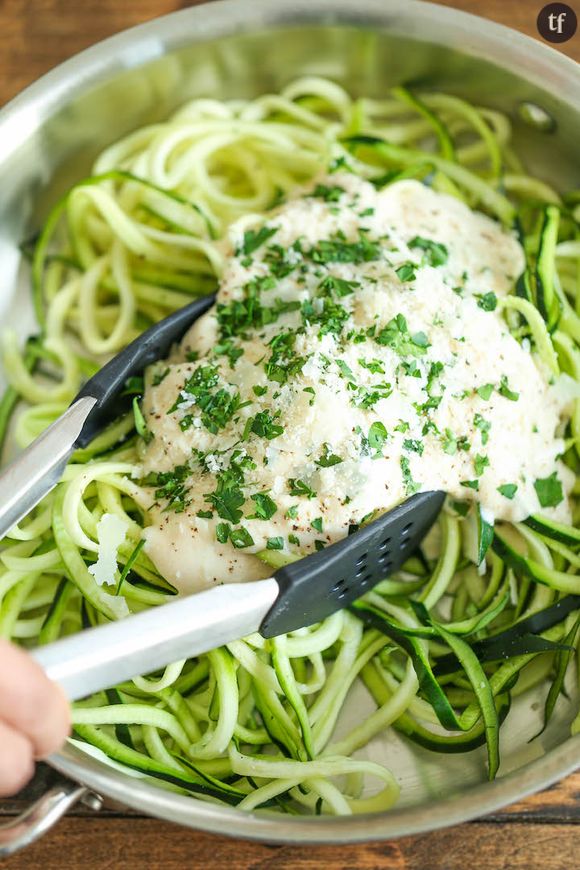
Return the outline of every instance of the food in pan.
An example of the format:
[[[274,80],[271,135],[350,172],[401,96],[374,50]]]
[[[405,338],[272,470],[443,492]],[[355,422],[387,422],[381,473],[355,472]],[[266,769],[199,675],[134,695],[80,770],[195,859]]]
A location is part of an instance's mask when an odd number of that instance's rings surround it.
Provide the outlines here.
[[[330,80],[307,78],[250,102],[193,101],[168,121],[138,130],[100,155],[91,177],[77,184],[55,208],[31,250],[35,307],[41,332],[20,350],[16,335],[4,338],[4,366],[10,385],[0,407],[3,434],[20,399],[29,405],[13,418],[16,441],[25,445],[67,406],[85,377],[147,326],[196,296],[217,290],[216,304],[196,322],[177,348],[126,385],[134,408],[73,457],[62,483],[12,532],[2,551],[0,631],[31,646],[217,584],[267,577],[272,568],[324,547],[421,489],[443,489],[450,495],[435,530],[404,566],[349,608],[314,626],[269,641],[255,635],[75,704],[75,740],[100,757],[189,793],[251,809],[266,805],[286,812],[345,813],[387,809],[398,797],[392,771],[355,753],[388,727],[434,752],[468,751],[486,744],[490,779],[499,766],[499,729],[516,694],[550,677],[544,723],[559,702],[578,629],[576,466],[578,430],[577,196],[562,196],[525,171],[511,145],[508,118],[449,95],[396,89],[382,100],[356,99]],[[361,679],[377,708],[339,738],[333,733],[348,691]]]

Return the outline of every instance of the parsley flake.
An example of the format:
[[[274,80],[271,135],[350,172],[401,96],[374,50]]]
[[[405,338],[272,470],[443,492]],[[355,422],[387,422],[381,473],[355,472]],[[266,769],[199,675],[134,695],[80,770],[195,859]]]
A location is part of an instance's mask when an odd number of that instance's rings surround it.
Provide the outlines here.
[[[497,491],[503,496],[511,501],[513,499],[518,488],[518,484],[508,483],[509,484],[504,484],[497,487]]]
[[[385,369],[383,363],[377,359],[373,359],[367,360],[363,358],[359,358],[358,361],[359,365],[363,368],[374,374],[385,374]]]
[[[413,480],[410,468],[410,463],[407,457],[403,456],[400,460],[400,465],[407,495],[412,495],[420,489],[420,484]]]
[[[331,262],[354,263],[359,264],[365,262],[378,260],[382,252],[379,243],[370,241],[362,231],[357,242],[348,242],[343,238],[337,235],[330,239],[322,240],[314,247],[310,249],[309,254],[313,261],[320,264],[326,264]]]
[[[243,527],[230,531],[230,540],[235,548],[240,549],[254,545],[254,541],[251,535],[247,529]]]
[[[422,441],[417,439],[404,439],[403,444],[403,448],[408,451],[417,453],[418,455],[422,455],[424,450],[424,445]]]
[[[288,490],[291,495],[303,496],[310,499],[316,497],[316,492],[301,479],[290,478],[288,481]]]
[[[415,268],[415,263],[407,262],[403,264],[394,270],[401,282],[411,282],[416,279]]]
[[[320,198],[328,202],[338,202],[345,191],[342,187],[335,185],[330,186],[322,184],[317,184],[310,195],[312,197]]]
[[[324,442],[323,447],[323,452],[319,458],[317,459],[315,464],[320,467],[330,467],[342,463],[343,459],[339,456],[331,452],[330,444]]]
[[[476,392],[484,401],[488,401],[494,389],[494,385],[490,383],[486,384],[476,388]]]
[[[406,319],[401,313],[392,318],[388,323],[378,334],[375,339],[378,344],[382,346],[388,346],[401,356],[420,356],[424,354],[429,346],[429,342],[424,332],[418,332],[412,335],[410,335]]]
[[[489,292],[485,294],[475,294],[475,298],[478,300],[477,303],[480,308],[487,312],[491,312],[495,310],[497,306],[497,295],[493,292]]]
[[[448,248],[443,244],[416,235],[408,244],[409,249],[421,249],[424,253],[424,260],[430,265],[436,267],[443,265],[447,262],[448,256]]]
[[[170,367],[166,367],[163,371],[158,372],[152,376],[152,386],[159,386],[167,376],[170,372]]]
[[[277,511],[277,505],[267,493],[256,493],[251,496],[251,498],[256,504],[255,514],[250,517],[251,518],[267,520],[274,516]]]
[[[474,426],[480,431],[481,439],[483,445],[487,444],[489,437],[489,431],[492,423],[483,418],[484,417],[477,412],[474,417]]]
[[[236,252],[237,254],[241,253],[248,255],[252,253],[260,247],[279,230],[277,227],[262,226],[259,230],[249,230],[244,233],[243,242],[240,250]]]
[[[506,375],[502,375],[500,382],[499,391],[500,395],[511,401],[517,401],[519,398],[519,392],[514,391],[510,389],[508,379]]]
[[[178,465],[172,471],[162,472],[151,472],[141,481],[143,485],[156,487],[154,495],[156,499],[163,499],[168,501],[164,511],[172,510],[176,513],[183,512],[190,503],[186,496],[188,492],[185,485],[185,481],[190,474],[190,468],[186,465]]]
[[[562,485],[555,471],[549,477],[542,479],[537,479],[534,483],[534,487],[536,491],[539,502],[542,507],[551,507],[556,506],[564,500]]]
[[[480,454],[477,454],[474,459],[474,466],[475,472],[478,477],[482,475],[486,467],[489,466],[489,461],[488,457]]]
[[[379,458],[382,454],[382,449],[384,444],[388,438],[388,433],[383,423],[379,421],[375,421],[370,427],[368,435],[368,442],[369,448],[375,452],[374,458]]]
[[[272,440],[280,436],[284,431],[284,427],[274,422],[274,417],[269,411],[266,410],[256,413],[255,417],[249,419],[244,430],[244,440],[250,432],[267,439]]]

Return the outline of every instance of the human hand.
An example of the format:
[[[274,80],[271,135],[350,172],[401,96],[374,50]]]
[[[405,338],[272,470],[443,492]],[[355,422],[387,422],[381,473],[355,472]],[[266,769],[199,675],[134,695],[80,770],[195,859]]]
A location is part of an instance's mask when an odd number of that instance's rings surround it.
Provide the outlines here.
[[[18,791],[33,775],[35,759],[42,758],[57,750],[61,746],[70,730],[70,714],[68,702],[60,688],[48,679],[42,669],[27,653],[0,638],[0,795],[9,795]]]

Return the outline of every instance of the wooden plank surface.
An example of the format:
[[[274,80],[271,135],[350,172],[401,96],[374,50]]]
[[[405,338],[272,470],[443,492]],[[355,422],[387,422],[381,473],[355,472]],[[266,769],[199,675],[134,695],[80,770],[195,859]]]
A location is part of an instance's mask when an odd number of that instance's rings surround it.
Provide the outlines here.
[[[39,843],[4,864],[11,870],[51,870],[86,867],[98,870],[172,868],[200,867],[310,870],[344,868],[392,868],[396,870],[463,870],[473,865],[479,870],[573,870],[580,867],[580,772],[549,789],[482,820],[438,832],[387,842],[342,847],[276,846],[249,843],[194,832],[113,808],[106,808],[96,815],[81,806]],[[122,29],[195,3],[175,0],[0,0],[0,106],[40,75],[82,49]],[[535,0],[440,0],[444,4],[487,17],[537,37],[535,22],[542,3]],[[0,801],[0,818],[12,816],[28,806],[31,798],[50,783],[55,774],[43,767],[34,785],[13,799]],[[580,34],[558,48],[580,62]],[[580,17],[580,0],[568,0]]]
[[[194,832],[149,819],[111,819],[106,822],[88,818],[78,819],[68,818],[60,824],[58,831],[6,862],[7,870],[57,870],[86,867],[108,870],[186,870],[190,868],[210,868],[214,870],[336,870],[372,870],[379,867],[388,870],[486,870],[571,870],[578,867],[578,848],[580,834],[574,826],[563,824],[516,824],[498,826],[477,822],[424,835],[351,846],[281,846],[245,843]]]

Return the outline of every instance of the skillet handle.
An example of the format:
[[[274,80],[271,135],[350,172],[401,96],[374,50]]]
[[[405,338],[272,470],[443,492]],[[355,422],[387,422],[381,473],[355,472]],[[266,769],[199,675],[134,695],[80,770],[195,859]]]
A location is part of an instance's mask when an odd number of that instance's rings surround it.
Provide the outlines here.
[[[19,816],[14,818],[0,826],[0,859],[6,858],[36,841],[55,825],[77,802],[91,795],[86,787],[68,780],[63,780],[59,784],[51,788],[38,800]],[[90,808],[99,809],[101,804],[100,799],[95,796]]]

